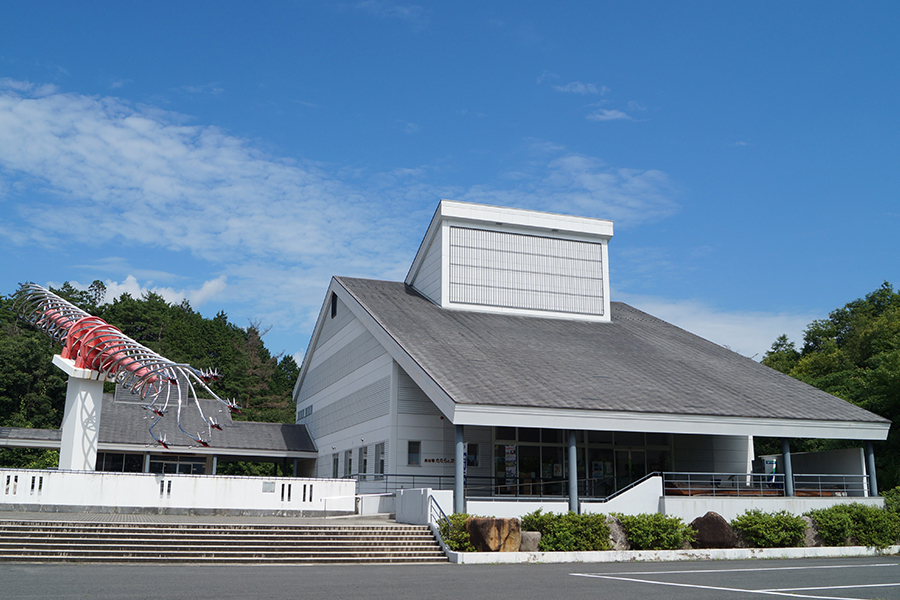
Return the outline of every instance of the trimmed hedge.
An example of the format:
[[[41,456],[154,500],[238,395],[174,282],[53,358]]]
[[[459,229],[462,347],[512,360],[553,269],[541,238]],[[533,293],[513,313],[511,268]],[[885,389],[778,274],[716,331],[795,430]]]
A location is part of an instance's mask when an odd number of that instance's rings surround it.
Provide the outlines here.
[[[447,521],[441,520],[439,524],[439,529],[441,537],[450,550],[457,552],[470,552],[475,551],[475,547],[471,543],[466,524],[467,519],[472,515],[465,513],[455,513],[448,516],[450,522],[448,525]]]
[[[814,520],[824,542],[828,545],[843,545],[849,536],[855,544],[872,547],[883,548],[895,544],[900,538],[900,515],[890,510],[858,503],[837,505],[824,509],[811,511],[807,514]]]
[[[631,548],[637,550],[669,550],[680,549],[687,543],[694,541],[696,532],[679,517],[669,516],[659,513],[631,515],[618,514],[614,515],[622,524]]]
[[[741,533],[746,540],[754,546],[762,548],[800,546],[804,539],[806,524],[802,517],[793,515],[784,510],[775,512],[766,513],[758,509],[752,509],[736,517],[731,523],[732,528]]]
[[[537,531],[541,533],[541,538],[539,546],[540,551],[590,551],[609,550],[611,546],[609,540],[609,528],[604,514],[584,514],[580,515],[570,512],[564,514],[544,513],[541,508],[522,517],[521,522],[523,531]]]

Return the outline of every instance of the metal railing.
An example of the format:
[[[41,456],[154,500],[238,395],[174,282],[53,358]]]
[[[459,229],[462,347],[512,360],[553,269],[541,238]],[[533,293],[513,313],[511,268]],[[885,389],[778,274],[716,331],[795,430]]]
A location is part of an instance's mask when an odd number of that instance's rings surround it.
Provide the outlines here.
[[[841,496],[849,496],[860,497],[868,495],[869,485],[869,475],[814,474],[794,474],[793,479],[795,496],[811,496],[816,497]]]
[[[691,496],[696,495],[729,497],[734,496],[785,496],[785,475],[781,473],[723,473],[663,472],[665,496]],[[794,496],[826,497],[861,496],[867,495],[868,475],[820,474],[795,474],[792,479]]]
[[[636,480],[624,478],[584,478],[578,480],[578,497],[595,501],[607,501],[654,476],[662,476],[665,496],[689,496],[698,495],[727,497],[742,496],[785,496],[785,474],[698,472],[652,472]],[[568,497],[568,481],[562,478],[502,477],[466,477],[465,496],[472,499],[502,499],[512,501],[525,501],[543,498],[562,499]],[[795,474],[793,478],[794,492],[798,496],[866,496],[868,488],[868,476],[846,474]],[[352,476],[357,482],[357,490],[359,494],[390,493],[398,489],[427,487],[433,489],[454,490],[454,476],[439,475],[365,474]]]
[[[664,472],[663,477],[664,496],[692,496],[696,495],[711,496],[784,496],[784,474],[716,473],[712,472]]]

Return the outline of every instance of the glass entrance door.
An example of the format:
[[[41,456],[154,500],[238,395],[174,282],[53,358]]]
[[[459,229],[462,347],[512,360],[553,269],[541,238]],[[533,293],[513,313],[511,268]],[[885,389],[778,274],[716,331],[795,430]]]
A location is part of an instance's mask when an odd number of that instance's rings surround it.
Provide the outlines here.
[[[645,450],[617,450],[615,452],[615,464],[616,472],[615,476],[616,486],[616,491],[623,488],[644,476],[646,472]]]

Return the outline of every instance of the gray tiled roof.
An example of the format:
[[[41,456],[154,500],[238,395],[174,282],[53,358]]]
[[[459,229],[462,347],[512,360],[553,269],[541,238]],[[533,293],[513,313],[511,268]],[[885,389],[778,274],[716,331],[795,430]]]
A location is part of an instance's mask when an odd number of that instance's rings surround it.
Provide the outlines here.
[[[252,456],[254,451],[275,452],[316,452],[316,448],[304,425],[239,421],[232,421],[230,413],[219,403],[213,400],[200,400],[205,415],[214,417],[223,427],[223,431],[213,430],[210,445],[213,450],[225,455],[231,451],[246,456]],[[99,444],[122,444],[138,446],[156,446],[148,430],[156,416],[143,408],[135,396],[135,402],[117,402],[112,394],[104,394],[99,437]],[[173,450],[182,450],[197,443],[177,430],[177,407],[170,406],[168,412],[153,429],[157,437],[164,435]],[[61,438],[61,430],[18,428],[0,427],[0,437],[21,442],[34,442],[34,447],[43,447],[40,442],[56,442],[56,448]],[[185,430],[194,435],[199,431],[204,439],[208,437],[208,429],[199,416],[192,402],[182,408],[182,424]]]
[[[24,428],[14,427],[0,427],[0,439],[28,440],[35,441],[42,441],[59,442],[61,439],[61,430]]]
[[[442,309],[401,283],[338,277],[338,281],[456,403],[484,405],[585,409],[647,413],[887,423],[883,418],[622,303],[613,302],[609,323],[529,317]]]
[[[240,421],[233,421],[227,408],[217,401],[200,399],[205,416],[211,416],[223,427],[223,431],[213,430],[210,442],[212,448],[217,449],[315,452],[315,446],[304,425],[294,425]],[[154,443],[148,430],[156,416],[148,410],[143,409],[136,396],[134,402],[115,401],[113,394],[104,394],[100,431],[100,443]],[[170,402],[166,415],[158,422],[153,431],[159,437],[164,434],[173,448],[195,444],[190,438],[179,431],[177,425],[177,404]],[[196,407],[192,401],[183,406],[181,415],[182,427],[195,437],[199,431],[203,439],[209,438],[208,427],[200,417]]]

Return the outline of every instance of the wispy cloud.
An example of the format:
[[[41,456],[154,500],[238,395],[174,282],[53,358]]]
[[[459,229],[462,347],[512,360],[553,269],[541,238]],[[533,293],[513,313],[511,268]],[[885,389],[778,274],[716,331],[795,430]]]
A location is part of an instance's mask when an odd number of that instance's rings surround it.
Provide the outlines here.
[[[458,199],[462,200],[528,208],[611,219],[622,225],[633,225],[662,218],[675,213],[679,206],[673,201],[674,189],[665,172],[649,169],[643,170],[611,167],[598,158],[572,152],[554,143],[536,142],[531,145],[534,156],[527,167],[506,173],[506,178],[510,184],[502,188],[491,186],[476,186],[462,193]]]
[[[730,311],[722,310],[700,301],[692,300],[674,301],[657,297],[628,295],[617,291],[615,297],[654,316],[746,356],[760,361],[779,335],[786,334],[788,338],[797,342],[802,341],[805,328],[812,320],[822,316],[813,314],[800,314]]]
[[[171,253],[185,252],[204,262],[212,281],[224,276],[236,285],[206,290],[256,304],[264,310],[283,312],[283,306],[317,306],[321,299],[315,298],[333,273],[380,275],[397,272],[408,259],[410,240],[398,239],[395,233],[409,214],[403,194],[383,193],[372,203],[364,188],[348,185],[318,165],[266,155],[247,141],[210,126],[187,126],[185,117],[152,108],[139,108],[115,98],[56,93],[45,96],[46,88],[29,84],[6,85],[0,93],[0,181],[4,182],[10,219],[4,219],[0,234],[12,242],[50,248],[60,244],[82,248],[87,259],[104,257],[94,253],[110,244],[141,269],[150,269],[143,249],[156,247]],[[140,256],[126,254],[140,247]],[[284,318],[296,322],[297,314]]]
[[[353,8],[378,18],[393,18],[405,21],[415,28],[421,28],[428,24],[428,18],[424,8],[420,6],[411,4],[402,4],[381,0],[364,0],[353,4]]]
[[[177,89],[188,94],[201,95],[205,94],[212,95],[218,95],[224,93],[225,89],[215,83],[208,83],[210,84],[192,85],[186,85],[182,86]]]
[[[338,167],[269,155],[247,140],[208,125],[197,125],[185,115],[134,105],[116,98],[64,93],[47,86],[4,80],[0,89],[0,198],[4,212],[0,234],[8,243],[51,251],[62,246],[105,277],[111,290],[126,290],[136,295],[150,289],[168,297],[252,307],[254,317],[304,335],[310,329],[329,278],[335,274],[402,280],[436,202],[441,197],[608,218],[627,225],[664,217],[676,211],[673,188],[664,172],[618,168],[550,142],[528,142],[529,152],[516,168],[500,174],[491,182],[468,188],[436,185],[435,166],[420,165],[373,173],[364,166]]]
[[[420,126],[418,124],[401,120],[398,120],[397,123],[398,127],[405,133],[409,135],[416,133],[420,130]]]
[[[537,79],[537,83],[540,84],[546,81],[559,79],[559,75],[553,72],[546,70],[545,69]]]
[[[584,95],[591,94],[605,94],[609,92],[609,88],[605,86],[598,86],[592,83],[585,83],[578,81],[574,81],[564,85],[556,85],[552,86],[554,90],[564,93],[571,93]]]
[[[633,120],[631,116],[619,110],[599,108],[593,112],[589,113],[586,118],[591,121],[601,121],[624,120]]]

